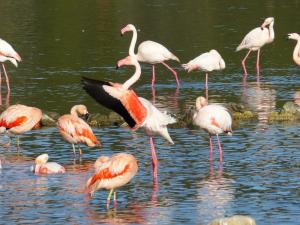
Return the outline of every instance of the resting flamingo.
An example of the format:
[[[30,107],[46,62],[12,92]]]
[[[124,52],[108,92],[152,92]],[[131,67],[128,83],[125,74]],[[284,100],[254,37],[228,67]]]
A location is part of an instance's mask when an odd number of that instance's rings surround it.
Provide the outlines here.
[[[141,69],[139,64],[135,57],[131,56],[128,56],[118,62],[118,67],[125,65],[134,65],[136,69],[134,75],[123,84],[121,84],[96,80],[83,77],[82,79],[83,87],[88,94],[101,104],[122,116],[132,130],[138,129],[139,127],[143,127],[148,136],[149,136],[152,156],[153,174],[154,180],[157,181],[157,171],[158,163],[153,140],[153,135],[159,135],[165,138],[169,143],[174,144],[167,130],[167,125],[176,122],[176,120],[165,112],[163,113],[158,110],[155,106],[145,99],[137,96],[130,86],[138,80],[141,74]]]
[[[226,108],[220,105],[216,104],[210,104],[209,106],[207,100],[203,97],[201,96],[196,99],[196,111],[193,117],[193,120],[194,124],[207,131],[209,135],[210,145],[210,161],[212,161],[212,150],[213,152],[212,137],[211,137],[214,133],[217,137],[217,140],[219,148],[220,156],[220,163],[222,163],[222,149],[221,144],[219,138],[219,134],[226,133],[230,135],[232,131],[231,127],[232,123],[232,119]]]
[[[297,41],[297,43],[294,49],[293,54],[293,59],[296,64],[300,66],[300,35],[296,33],[291,33],[289,34],[288,35],[288,39],[292,39]]]
[[[210,72],[216,70],[221,70],[225,69],[225,62],[221,56],[216,50],[213,49],[208,52],[202,54],[195,58],[196,59],[191,60],[186,64],[182,64],[182,67],[189,72],[193,71],[194,70],[198,70],[206,72],[206,79],[205,83],[206,93],[206,99],[208,99],[208,72]]]
[[[0,116],[0,133],[2,133],[6,132],[10,135],[11,134],[17,135],[17,145],[19,148],[19,137],[18,135],[22,134],[34,128],[34,127],[37,128],[41,119],[42,115],[42,111],[40,109],[19,104],[18,104],[8,107],[5,111],[4,110]],[[11,139],[10,138],[9,143],[10,144],[11,143]]]
[[[124,153],[120,153],[110,156],[112,157],[103,156],[99,157],[98,159],[97,169],[92,177],[89,178],[86,185],[89,193],[93,196],[94,192],[100,189],[104,188],[110,191],[107,198],[107,208],[109,207],[110,201],[112,194],[114,194],[114,201],[115,207],[117,203],[116,200],[116,193],[115,189],[125,185],[136,175],[138,170],[138,166],[137,161],[133,155]]]
[[[273,17],[269,17],[267,18],[266,18],[261,26],[253,29],[246,35],[240,44],[236,49],[236,51],[239,51],[243,49],[249,49],[248,53],[246,55],[242,61],[242,65],[244,72],[245,77],[247,76],[247,72],[245,62],[252,50],[253,51],[257,51],[257,58],[256,65],[257,75],[257,79],[259,82],[260,68],[259,64],[260,58],[260,49],[266,44],[273,42],[275,36],[273,27],[274,25],[274,19]]]
[[[143,42],[138,46],[138,50],[137,54],[134,53],[134,49],[136,44],[137,38],[137,31],[134,25],[130,24],[129,24],[120,30],[122,35],[128,31],[132,31],[134,33],[133,34],[129,49],[129,55],[132,56],[136,56],[138,61],[147,63],[152,64],[152,89],[154,89],[155,79],[155,64],[161,63],[162,64],[172,72],[175,77],[177,85],[177,89],[180,86],[178,77],[177,72],[164,62],[170,60],[174,60],[180,62],[178,58],[165,47],[162,45],[156,42],[148,40]]]
[[[57,122],[57,127],[61,134],[64,139],[68,142],[72,144],[74,157],[76,154],[75,145],[73,144],[78,144],[79,153],[81,156],[82,152],[82,151],[79,145],[80,143],[84,143],[86,145],[90,147],[99,146],[100,144],[89,125],[82,119],[77,115],[83,115],[87,117],[88,116],[88,112],[86,106],[82,105],[76,105],[71,108],[71,110],[70,114],[66,114],[60,117]]]
[[[65,173],[65,168],[57,163],[55,162],[47,162],[49,158],[48,154],[41,154],[43,155],[39,155],[35,160],[35,164],[32,169],[34,173],[38,175],[41,174],[50,174],[61,173]]]

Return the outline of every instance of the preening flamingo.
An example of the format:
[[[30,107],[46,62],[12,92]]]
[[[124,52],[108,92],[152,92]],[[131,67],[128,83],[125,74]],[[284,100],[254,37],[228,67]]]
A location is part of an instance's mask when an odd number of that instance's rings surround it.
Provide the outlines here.
[[[210,161],[212,161],[212,152],[213,150],[212,139],[211,135],[216,135],[220,153],[220,163],[222,163],[222,149],[221,144],[219,138],[219,134],[226,133],[230,135],[232,131],[231,127],[232,123],[232,119],[226,108],[220,105],[216,104],[208,104],[207,100],[203,97],[201,96],[196,99],[196,111],[193,117],[193,120],[194,124],[207,131],[209,135],[210,143]]]
[[[152,64],[152,89],[154,89],[155,79],[155,64],[161,63],[162,64],[172,72],[175,77],[178,88],[180,86],[178,77],[177,72],[164,62],[170,60],[174,60],[180,62],[178,58],[165,47],[162,45],[156,42],[150,40],[142,42],[138,47],[137,55],[136,53],[135,55],[134,51],[137,39],[137,31],[134,25],[130,24],[129,24],[120,30],[122,35],[128,31],[132,31],[134,33],[133,34],[129,49],[129,55],[132,56],[136,56],[138,61],[147,63]]]
[[[193,71],[194,70],[198,70],[206,72],[206,79],[205,83],[206,93],[206,99],[208,99],[208,72],[210,72],[216,70],[221,70],[225,69],[225,62],[221,56],[216,50],[213,49],[208,52],[202,54],[195,58],[196,59],[191,60],[186,64],[182,64],[182,67],[189,72]]]
[[[292,39],[297,41],[297,43],[294,49],[293,54],[293,59],[296,64],[300,66],[300,35],[296,33],[291,33],[289,34],[288,35],[288,39]]]
[[[125,185],[136,175],[138,170],[138,166],[137,161],[133,155],[124,153],[119,153],[111,156],[112,157],[103,156],[99,157],[97,161],[97,169],[92,177],[88,180],[86,185],[89,192],[93,197],[94,192],[102,188],[106,189],[110,191],[107,198],[107,207],[109,207],[111,197],[114,192],[114,202],[116,206],[116,193],[115,189]]]
[[[42,112],[40,109],[19,104],[8,107],[5,111],[4,110],[0,116],[0,133],[4,133],[5,131],[9,134],[19,135],[24,133],[34,128],[34,127],[38,127],[42,116]],[[19,138],[17,135],[17,146],[19,146]],[[11,138],[9,143],[10,145],[11,140]]]
[[[236,51],[239,51],[243,49],[249,49],[248,53],[246,55],[242,61],[242,65],[244,72],[245,76],[247,76],[247,72],[245,63],[247,58],[251,52],[252,51],[257,51],[257,59],[256,63],[257,75],[257,80],[259,81],[260,68],[259,64],[260,58],[260,48],[266,44],[273,42],[275,36],[273,27],[274,25],[274,19],[273,17],[269,17],[264,20],[263,24],[259,27],[255,28],[248,33],[244,38],[240,44],[236,49]]]
[[[55,162],[47,162],[49,158],[48,154],[42,154],[35,159],[35,165],[32,169],[35,174],[50,174],[61,173],[65,173],[65,168],[57,163]]]
[[[66,114],[60,117],[57,122],[57,127],[61,134],[64,139],[68,142],[72,144],[74,157],[76,154],[75,149],[75,145],[73,144],[78,144],[79,152],[80,156],[82,153],[82,151],[79,145],[81,143],[82,143],[90,147],[92,147],[100,145],[100,143],[97,139],[89,125],[82,119],[77,115],[81,115],[88,116],[88,112],[86,106],[82,105],[76,105],[71,108],[71,110],[70,114]]]
[[[167,130],[167,125],[176,122],[176,120],[165,112],[163,113],[158,110],[155,106],[145,99],[137,96],[133,90],[129,89],[132,84],[137,81],[141,73],[141,69],[139,64],[135,57],[129,56],[118,62],[118,66],[129,65],[134,65],[136,69],[134,75],[123,84],[121,84],[96,80],[83,77],[82,79],[83,87],[89,95],[102,105],[118,113],[127,123],[132,130],[135,130],[142,126],[150,138],[150,143],[152,156],[153,174],[155,180],[157,180],[157,170],[158,164],[153,139],[153,135],[159,135],[163,137],[172,144],[174,144]]]

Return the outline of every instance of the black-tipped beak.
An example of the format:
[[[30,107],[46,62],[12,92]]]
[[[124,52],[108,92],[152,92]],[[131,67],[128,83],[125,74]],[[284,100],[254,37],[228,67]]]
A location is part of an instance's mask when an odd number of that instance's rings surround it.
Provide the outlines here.
[[[88,121],[87,120],[89,119],[90,115],[91,114],[87,113],[83,116],[84,120]]]
[[[116,70],[118,70],[120,68],[117,64],[116,66]]]
[[[289,34],[286,34],[285,36],[284,34],[284,38],[287,40],[289,40]]]
[[[262,27],[260,27],[262,31],[263,29],[265,28],[261,26]]]

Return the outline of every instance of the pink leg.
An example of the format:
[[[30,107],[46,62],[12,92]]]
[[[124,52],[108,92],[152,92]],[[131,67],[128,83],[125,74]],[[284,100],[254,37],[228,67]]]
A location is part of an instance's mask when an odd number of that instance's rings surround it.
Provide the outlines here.
[[[257,69],[257,82],[259,82],[260,68],[259,64],[260,58],[260,49],[258,49],[257,54],[256,71]]]
[[[6,100],[6,106],[9,107],[10,105],[10,90],[7,91]]]
[[[155,79],[155,66],[153,63],[152,68],[152,91],[154,89]]]
[[[213,148],[212,137],[210,133],[209,135],[210,149],[210,162],[212,165],[213,155]]]
[[[206,98],[208,102],[208,73],[206,73],[206,79],[205,83],[206,93]]]
[[[174,70],[164,62],[160,62],[171,71],[175,77],[177,85],[178,88],[180,86],[178,77],[176,71]]]
[[[217,140],[219,148],[220,156],[220,165],[222,162],[222,149],[221,145],[218,134],[215,136],[217,136]]]
[[[244,75],[247,76],[247,72],[245,63],[246,61],[246,60],[251,52],[251,49],[250,49],[242,61],[242,66],[244,71]]]
[[[153,140],[152,136],[151,138],[150,136],[150,144],[151,148],[152,160],[153,172],[153,176],[154,182],[157,182],[157,176],[158,166],[158,162],[156,154],[154,145]]]
[[[10,91],[9,79],[7,73],[6,72],[5,65],[2,63],[3,70],[6,78],[7,88],[8,91]]]

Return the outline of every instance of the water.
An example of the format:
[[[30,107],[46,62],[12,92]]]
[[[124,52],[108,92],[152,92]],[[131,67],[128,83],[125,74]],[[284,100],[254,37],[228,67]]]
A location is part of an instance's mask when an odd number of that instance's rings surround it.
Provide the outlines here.
[[[9,41],[20,54],[23,60],[18,68],[6,64],[11,83],[10,102],[36,106],[44,110],[67,113],[72,105],[79,103],[86,104],[90,112],[108,113],[109,111],[98,105],[81,89],[80,78],[85,76],[123,83],[133,72],[133,68],[114,69],[117,60],[126,56],[131,34],[120,37],[120,29],[129,22],[135,24],[139,28],[138,42],[149,39],[162,43],[180,58],[183,63],[212,48],[217,49],[225,59],[226,67],[225,71],[211,73],[209,77],[209,95],[212,102],[233,102],[242,103],[259,114],[259,120],[235,123],[233,136],[221,136],[224,152],[222,171],[218,162],[218,152],[215,147],[213,168],[209,164],[208,135],[203,131],[192,128],[169,129],[175,145],[171,146],[160,138],[155,138],[159,164],[159,181],[156,187],[152,182],[150,149],[147,137],[140,130],[133,134],[122,128],[112,127],[93,129],[104,146],[100,149],[83,147],[84,154],[81,159],[73,160],[71,145],[64,142],[55,128],[46,128],[29,132],[21,136],[21,150],[18,155],[15,147],[0,146],[0,155],[4,162],[1,169],[0,190],[1,201],[0,214],[2,223],[38,224],[97,224],[206,224],[214,218],[238,214],[249,215],[255,218],[258,224],[297,224],[299,220],[300,197],[299,190],[300,182],[299,123],[267,123],[266,115],[282,106],[284,102],[297,100],[300,89],[299,68],[292,64],[291,55],[295,42],[283,39],[285,33],[296,32],[300,24],[298,19],[299,5],[297,1],[286,3],[275,1],[253,1],[245,3],[233,0],[225,2],[212,1],[127,1],[86,1],[84,5],[78,1],[1,1],[1,38]],[[135,155],[139,163],[139,172],[132,182],[118,191],[118,208],[107,210],[105,206],[107,191],[99,191],[92,200],[88,200],[84,192],[85,182],[91,174],[91,165],[99,154],[111,155],[119,152],[127,152]],[[181,87],[177,92],[174,76],[161,65],[157,65],[156,106],[178,115],[195,102],[197,95],[203,95],[204,74],[197,72],[186,74],[175,61],[169,63],[179,72]],[[243,85],[240,61],[246,52],[234,53],[235,48],[250,29],[260,25],[266,16],[275,16],[275,41],[262,49],[260,86],[256,83],[254,55],[250,57],[247,66],[249,74],[247,84]],[[36,176],[29,171],[35,157],[43,153],[48,153],[51,160],[66,166],[67,174],[48,176]],[[151,66],[143,65],[143,76],[134,86],[135,91],[141,96],[151,100]],[[6,94],[4,84],[2,91],[3,102]],[[7,142],[7,137],[1,137],[1,143]]]

